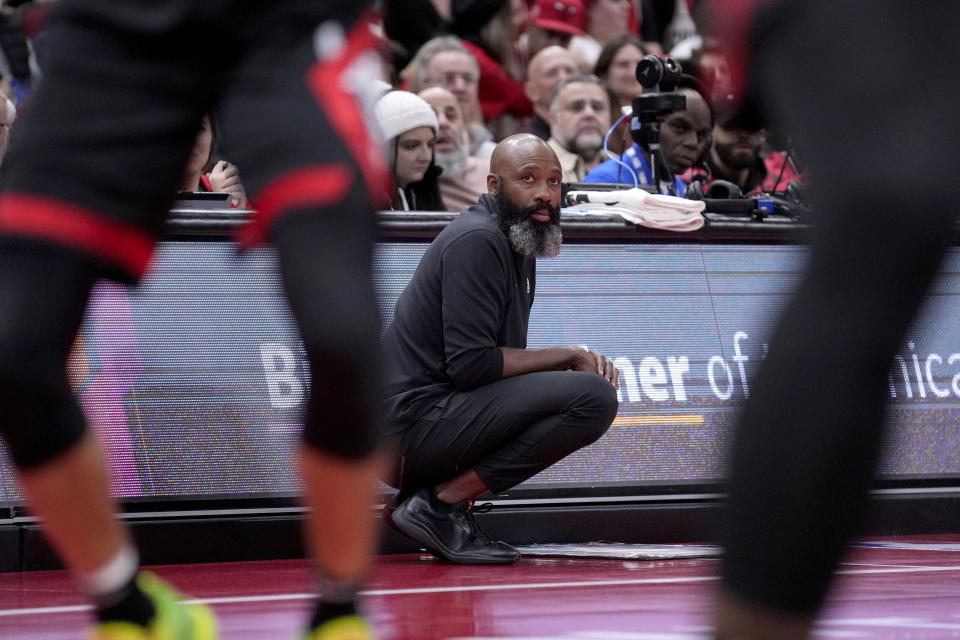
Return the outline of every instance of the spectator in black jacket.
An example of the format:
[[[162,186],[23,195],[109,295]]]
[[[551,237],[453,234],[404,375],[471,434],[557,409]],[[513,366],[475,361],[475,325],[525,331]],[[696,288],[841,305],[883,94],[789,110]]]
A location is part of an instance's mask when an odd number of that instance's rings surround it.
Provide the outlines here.
[[[393,526],[445,561],[469,564],[501,564],[515,562],[520,554],[507,544],[490,540],[476,525],[468,505],[486,491],[500,492],[516,485],[604,435],[616,414],[618,373],[611,361],[599,352],[570,347],[526,348],[528,319],[534,296],[536,258],[556,256],[562,243],[559,221],[561,170],[557,157],[545,142],[530,134],[519,134],[500,142],[492,157],[487,194],[440,233],[423,256],[416,273],[398,300],[394,319],[384,338],[388,428],[401,458],[394,484],[401,490],[395,507],[386,514]]]

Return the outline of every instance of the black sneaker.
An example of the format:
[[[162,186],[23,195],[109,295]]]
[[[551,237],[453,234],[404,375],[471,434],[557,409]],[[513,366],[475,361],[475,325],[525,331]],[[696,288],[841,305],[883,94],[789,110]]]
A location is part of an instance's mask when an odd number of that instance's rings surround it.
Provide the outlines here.
[[[512,546],[501,541],[495,541],[482,529],[473,514],[489,512],[494,506],[490,503],[484,503],[478,506],[472,500],[467,503],[465,516],[476,538],[481,545],[496,547],[503,555],[514,555],[518,561],[521,555],[518,550]]]
[[[451,505],[447,505],[435,497],[431,489],[423,487],[393,510],[391,521],[395,528],[420,544],[438,558],[457,564],[512,564],[521,558],[519,552],[508,544],[491,540],[476,523],[467,502]]]

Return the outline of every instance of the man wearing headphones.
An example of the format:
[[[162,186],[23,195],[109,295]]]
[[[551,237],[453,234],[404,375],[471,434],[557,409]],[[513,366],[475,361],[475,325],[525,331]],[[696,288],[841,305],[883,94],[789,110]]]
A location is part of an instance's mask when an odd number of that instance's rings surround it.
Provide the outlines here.
[[[669,115],[660,126],[660,153],[657,159],[656,184],[658,193],[683,197],[687,184],[678,177],[697,163],[710,146],[710,135],[714,122],[714,114],[712,106],[696,81],[685,76],[679,84],[677,91],[686,98],[686,108]],[[636,142],[617,160],[607,160],[590,172],[582,181],[597,183],[619,183],[642,186],[654,184],[654,177],[651,170],[647,145]]]
[[[688,185],[694,180],[701,182],[704,193],[716,180],[725,180],[737,186],[742,194],[746,195],[785,190],[787,185],[801,176],[786,152],[782,151],[763,152],[767,142],[767,132],[759,122],[750,122],[734,114],[726,117],[721,117],[713,128],[712,143],[702,165],[694,165],[680,176]]]

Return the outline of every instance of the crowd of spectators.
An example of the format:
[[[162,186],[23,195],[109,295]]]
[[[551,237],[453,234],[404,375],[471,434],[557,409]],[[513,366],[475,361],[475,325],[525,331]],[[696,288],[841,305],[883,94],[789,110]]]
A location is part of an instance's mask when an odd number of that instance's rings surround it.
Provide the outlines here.
[[[691,181],[697,183],[696,193],[702,193],[718,180],[735,185],[743,195],[784,189],[800,175],[792,157],[772,143],[785,137],[769,135],[761,123],[737,119],[727,107],[735,98],[722,48],[711,32],[707,0],[406,0],[383,3],[383,36],[394,88],[418,93],[435,86],[455,96],[465,135],[439,115],[442,108],[454,113],[435,91],[428,100],[442,121],[435,145],[444,209],[458,211],[475,202],[474,193],[484,193],[480,175],[494,143],[514,133],[531,133],[548,141],[561,160],[564,182],[597,182],[644,186],[664,194],[684,196]],[[633,100],[645,91],[636,78],[637,64],[648,54],[671,55],[681,63],[685,75],[677,91],[686,98],[686,108],[668,115],[658,129],[659,152],[648,128],[638,129],[628,116]]]
[[[380,0],[383,63],[391,82],[380,93],[403,91],[406,95],[386,98],[392,109],[406,108],[403,117],[380,126],[395,179],[392,207],[403,210],[464,210],[485,192],[490,155],[497,141],[515,133],[532,133],[547,141],[561,160],[564,182],[610,182],[651,187],[662,193],[682,196],[691,182],[699,183],[697,193],[705,192],[717,179],[734,185],[744,195],[784,189],[801,174],[781,140],[756,122],[738,118],[722,107],[730,102],[729,71],[719,43],[709,32],[709,0]],[[45,29],[52,1],[7,2],[0,13],[0,164],[16,114],[41,79]],[[688,75],[678,91],[687,98],[687,109],[673,113],[660,125],[660,150],[652,165],[648,132],[632,130],[628,113],[633,100],[644,92],[634,73],[638,63],[647,54],[670,54],[678,59]],[[240,169],[219,155],[215,125],[205,123],[185,171],[181,188],[188,191],[227,191],[233,207],[247,207]],[[397,131],[397,122],[418,125]]]

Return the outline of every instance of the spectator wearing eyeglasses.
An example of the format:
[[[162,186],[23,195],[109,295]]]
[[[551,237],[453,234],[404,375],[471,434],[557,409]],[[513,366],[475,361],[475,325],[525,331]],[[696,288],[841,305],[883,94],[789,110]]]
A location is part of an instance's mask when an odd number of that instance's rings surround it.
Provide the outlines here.
[[[425,88],[437,86],[447,90],[456,97],[467,125],[470,155],[489,160],[495,146],[492,133],[483,126],[479,101],[478,88],[480,69],[476,60],[458,38],[451,36],[440,36],[425,43],[414,57],[404,74],[411,92],[418,93]]]
[[[580,75],[566,79],[556,87],[549,105],[550,137],[548,143],[558,156],[563,173],[563,182],[582,182],[587,174],[605,159],[602,149],[604,136],[610,126],[609,97],[601,81],[596,76]]]

